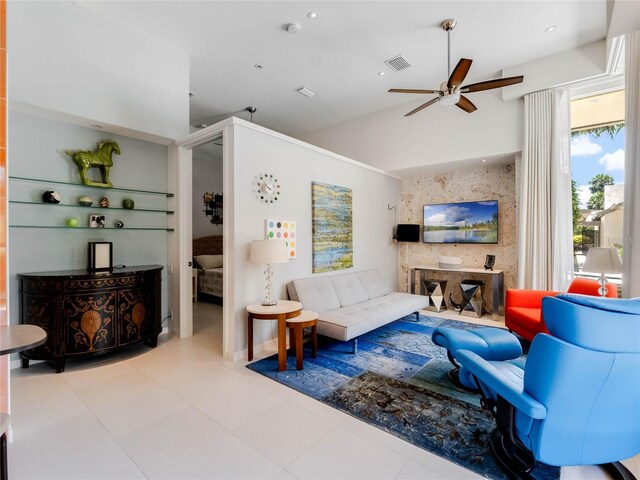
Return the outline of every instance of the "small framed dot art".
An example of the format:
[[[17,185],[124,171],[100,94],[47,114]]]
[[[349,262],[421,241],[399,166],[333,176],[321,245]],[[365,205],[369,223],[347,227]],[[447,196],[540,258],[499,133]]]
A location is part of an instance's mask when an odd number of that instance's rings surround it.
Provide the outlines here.
[[[297,242],[296,233],[296,221],[276,220],[267,219],[265,223],[266,227],[266,239],[285,239],[289,252],[289,258],[291,259],[296,257],[296,246]]]

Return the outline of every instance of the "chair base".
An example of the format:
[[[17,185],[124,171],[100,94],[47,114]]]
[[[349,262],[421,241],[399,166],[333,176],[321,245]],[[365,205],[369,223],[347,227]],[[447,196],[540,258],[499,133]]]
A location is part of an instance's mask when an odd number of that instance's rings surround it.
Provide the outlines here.
[[[614,480],[638,480],[621,462],[611,462],[600,466],[605,469]]]
[[[492,433],[490,443],[491,450],[498,464],[509,477],[513,480],[535,480],[535,477],[531,473],[535,463],[535,459],[530,452],[520,445],[514,444],[496,428]],[[611,462],[600,465],[614,480],[639,480],[620,462]]]
[[[536,480],[530,473],[535,463],[533,455],[527,450],[520,446],[513,443],[497,428],[492,433],[490,443],[490,448],[498,464],[512,480]]]
[[[457,367],[450,369],[447,375],[451,383],[455,386],[469,392],[476,393],[480,390],[477,388],[472,388],[462,383],[460,379],[460,368]]]

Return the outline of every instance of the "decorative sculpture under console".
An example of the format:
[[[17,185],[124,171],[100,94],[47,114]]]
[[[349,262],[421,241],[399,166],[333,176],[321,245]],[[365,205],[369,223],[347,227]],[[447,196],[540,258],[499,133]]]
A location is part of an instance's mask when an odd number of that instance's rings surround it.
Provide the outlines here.
[[[119,145],[113,140],[104,140],[99,142],[97,150],[93,151],[79,151],[73,152],[69,150],[64,153],[70,156],[77,165],[80,170],[80,176],[83,184],[89,186],[108,187],[112,187],[109,177],[109,170],[113,165],[112,156],[114,152],[118,155],[121,154]],[[100,169],[102,176],[102,182],[95,182],[88,178],[86,174],[91,167],[96,167]]]

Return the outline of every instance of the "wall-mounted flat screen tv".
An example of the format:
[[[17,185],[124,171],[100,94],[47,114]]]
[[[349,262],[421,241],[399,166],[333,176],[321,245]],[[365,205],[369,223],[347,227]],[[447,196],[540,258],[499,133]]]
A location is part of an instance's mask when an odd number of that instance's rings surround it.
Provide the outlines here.
[[[423,242],[428,243],[467,243],[496,244],[498,240],[498,200],[493,200],[482,201],[424,205],[423,215]]]

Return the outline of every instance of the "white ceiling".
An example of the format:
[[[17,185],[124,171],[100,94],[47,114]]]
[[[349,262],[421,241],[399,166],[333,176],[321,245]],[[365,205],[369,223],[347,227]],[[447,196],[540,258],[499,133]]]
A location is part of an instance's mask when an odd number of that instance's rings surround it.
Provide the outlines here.
[[[465,84],[499,77],[501,69],[553,54],[604,38],[606,34],[606,0],[548,1],[476,1],[80,1],[76,3],[150,36],[187,51],[191,57],[190,88],[195,95],[190,99],[192,124],[207,118],[240,111],[251,105],[259,108],[253,120],[261,125],[293,136],[403,103],[416,106],[417,97],[385,93],[390,88],[437,88],[447,76],[446,52],[447,36],[438,26],[444,18],[455,17],[459,24],[452,33],[452,68],[461,56],[475,60]],[[395,73],[382,62],[403,53],[415,66]],[[319,93],[315,98],[306,98],[294,90],[304,85]],[[302,30],[296,35],[288,34],[283,27],[288,22],[299,22]],[[308,19],[308,11],[318,12],[318,19]],[[553,33],[544,33],[550,24],[558,27]],[[243,112],[235,115],[247,119],[250,114]],[[254,68],[255,63],[264,66],[261,70]]]

